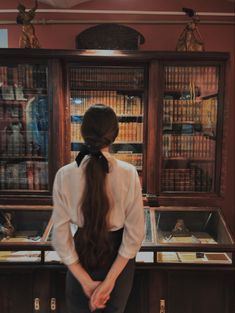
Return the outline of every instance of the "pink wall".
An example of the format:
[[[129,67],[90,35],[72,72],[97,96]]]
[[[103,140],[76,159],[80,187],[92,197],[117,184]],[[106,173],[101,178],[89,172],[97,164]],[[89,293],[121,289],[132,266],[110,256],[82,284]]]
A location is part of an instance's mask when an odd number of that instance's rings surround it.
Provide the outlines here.
[[[96,23],[87,24],[87,20],[93,21],[98,20],[102,22],[106,22],[114,20],[131,21],[130,26],[141,32],[144,36],[146,41],[141,50],[174,50],[179,35],[183,28],[184,24],[141,24],[137,22],[153,20],[157,21],[166,20],[180,20],[186,23],[188,19],[184,16],[169,16],[138,15],[114,14],[116,15],[107,14],[79,14],[45,13],[37,13],[35,20],[53,20],[57,19],[85,21],[86,23],[80,24],[63,24],[36,25],[36,33],[43,48],[70,49],[75,49],[75,37],[82,31],[87,28],[96,24]],[[186,0],[182,1],[170,0],[147,0],[143,1],[139,0],[95,0],[83,3],[73,8],[79,10],[129,10],[138,11],[142,10],[147,11],[180,11],[183,6],[193,8],[198,12],[214,12],[233,13],[235,9],[235,3],[228,0],[215,0],[211,1],[197,0]],[[201,24],[199,28],[204,40],[206,44],[206,50],[211,51],[234,51],[235,37],[234,25],[215,25]],[[9,47],[18,47],[18,40],[21,26],[17,25],[7,25],[1,24],[0,28],[7,28],[9,31]],[[0,9],[16,9],[19,2],[23,3],[27,8],[31,8],[35,2],[31,0],[14,0],[10,1],[6,0],[0,0]],[[15,21],[17,13],[0,13],[0,21],[8,20]],[[232,21],[235,18],[229,17],[214,17],[213,19]],[[39,3],[39,9],[53,9],[52,7]],[[202,21],[209,20],[213,18],[202,16]]]
[[[234,86],[235,76],[234,72],[235,40],[235,28],[234,24],[227,25],[217,24],[200,24],[199,29],[206,46],[206,51],[225,51],[230,53],[230,59],[228,69],[225,118],[227,118],[225,125],[225,131],[226,139],[223,147],[228,153],[228,158],[225,164],[226,182],[225,196],[221,201],[221,206],[227,216],[230,216],[229,222],[235,233],[235,200],[234,196],[235,184],[235,165],[234,138],[235,130],[234,126],[235,114],[235,97]],[[152,20],[159,21],[163,19],[188,21],[186,17],[168,16],[117,15],[102,15],[92,14],[88,15],[76,14],[54,14],[38,13],[35,19],[74,19],[82,21],[93,20],[99,20],[103,22],[114,20],[124,20],[133,21],[129,25],[142,33],[145,38],[145,43],[140,50],[175,50],[177,39],[184,26],[183,24],[142,24],[137,22]],[[235,10],[235,2],[227,0],[213,0],[209,1],[201,0],[186,0],[182,1],[178,0],[144,0],[95,0],[83,3],[76,7],[76,9],[105,10],[139,10],[152,11],[181,11],[181,7],[189,7],[194,9],[199,12],[220,12],[233,13]],[[84,24],[70,24],[36,25],[36,33],[43,48],[75,49],[75,38],[80,32],[96,23]],[[9,31],[9,47],[18,47],[18,40],[20,32],[20,26],[16,25],[7,25],[1,24],[0,28],[7,28]],[[17,7],[18,0],[0,0],[0,9],[13,9]],[[15,20],[16,13],[6,14],[0,14],[0,20]],[[209,19],[215,20],[234,21],[234,17],[214,17]],[[34,2],[30,0],[20,0],[28,8],[32,7]],[[38,8],[52,8],[48,6],[40,4]],[[208,20],[208,17],[201,17],[202,21]]]

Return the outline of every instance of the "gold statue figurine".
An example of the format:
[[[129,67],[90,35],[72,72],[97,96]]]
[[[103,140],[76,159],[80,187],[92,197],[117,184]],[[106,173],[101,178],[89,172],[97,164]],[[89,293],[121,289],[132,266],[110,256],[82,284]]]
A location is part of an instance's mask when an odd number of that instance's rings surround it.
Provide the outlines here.
[[[21,4],[19,4],[17,8],[19,12],[16,19],[17,23],[22,25],[22,32],[20,36],[19,43],[19,47],[22,48],[40,48],[40,45],[38,40],[35,34],[35,30],[33,24],[31,23],[33,19],[35,16],[35,12],[38,6],[38,4],[37,0],[35,0],[35,6],[31,9],[27,11],[26,10],[25,6]]]
[[[179,51],[204,51],[204,44],[202,41],[202,39],[198,29],[197,25],[199,22],[199,17],[195,15],[195,12],[191,9],[183,8],[183,10],[188,16],[192,18],[192,20],[188,23],[183,31],[180,36],[177,43],[176,50]]]

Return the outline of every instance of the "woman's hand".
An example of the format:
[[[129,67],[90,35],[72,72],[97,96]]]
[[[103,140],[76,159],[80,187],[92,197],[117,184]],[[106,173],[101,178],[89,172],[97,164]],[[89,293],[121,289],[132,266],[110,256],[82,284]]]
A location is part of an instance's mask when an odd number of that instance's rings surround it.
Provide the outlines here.
[[[104,281],[100,283],[91,296],[89,306],[90,306],[90,310],[93,311],[96,309],[101,309],[105,307],[106,303],[109,299],[112,291],[115,285],[115,283],[118,277],[125,267],[129,259],[125,258],[118,254],[118,255],[111,267]]]
[[[101,282],[99,281],[94,281],[90,276],[84,269],[79,262],[80,261],[77,261],[72,264],[68,265],[69,270],[78,281],[81,285],[86,296],[90,299],[90,298],[94,291]]]
[[[94,291],[90,299],[90,301],[89,306],[91,311],[93,311],[96,309],[101,309],[105,307],[106,306],[106,302],[109,300],[110,296],[111,293],[115,285],[115,280],[107,279],[107,278],[102,282],[100,283]]]
[[[95,290],[101,283],[101,281],[97,281],[89,280],[90,281],[86,281],[82,283],[81,283],[83,290],[87,297],[90,299]]]

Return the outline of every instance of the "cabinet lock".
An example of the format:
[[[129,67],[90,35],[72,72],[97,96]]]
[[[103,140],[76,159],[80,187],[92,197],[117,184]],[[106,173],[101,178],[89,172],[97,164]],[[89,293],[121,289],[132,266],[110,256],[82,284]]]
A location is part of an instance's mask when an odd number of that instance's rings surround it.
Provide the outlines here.
[[[50,304],[51,310],[52,311],[56,311],[56,298],[51,298]]]
[[[40,309],[40,299],[39,298],[35,298],[34,301],[34,309],[35,311],[39,311]]]
[[[159,313],[166,313],[165,308],[165,301],[166,300],[162,299],[160,301],[160,309]]]

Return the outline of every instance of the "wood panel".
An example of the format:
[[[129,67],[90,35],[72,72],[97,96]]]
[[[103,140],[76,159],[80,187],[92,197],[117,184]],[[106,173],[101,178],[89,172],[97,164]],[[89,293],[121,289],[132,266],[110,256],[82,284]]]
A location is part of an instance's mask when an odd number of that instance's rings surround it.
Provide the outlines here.
[[[1,272],[0,279],[0,313],[26,313],[33,312],[33,277],[32,272],[26,272],[22,271],[18,272],[5,273]]]
[[[149,289],[148,280],[148,273],[145,272],[140,270],[136,270],[133,285],[132,290],[129,297],[125,311],[125,313],[144,313],[149,312],[148,301],[148,293]]]
[[[178,272],[170,272],[168,278],[168,313],[180,313],[184,312],[191,313],[206,313],[210,312],[217,313],[230,313],[234,312],[234,273],[212,272],[199,271],[195,272],[185,271],[180,271]]]

